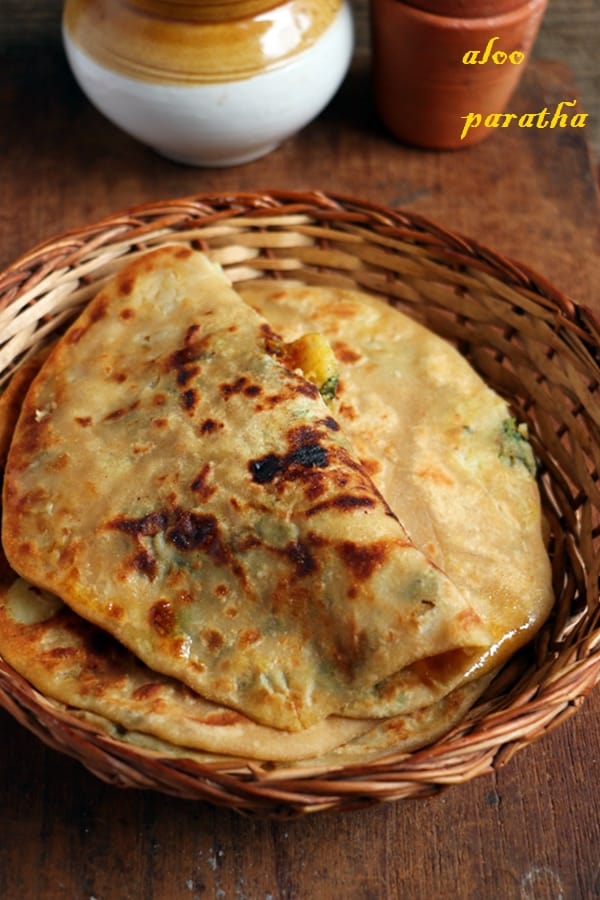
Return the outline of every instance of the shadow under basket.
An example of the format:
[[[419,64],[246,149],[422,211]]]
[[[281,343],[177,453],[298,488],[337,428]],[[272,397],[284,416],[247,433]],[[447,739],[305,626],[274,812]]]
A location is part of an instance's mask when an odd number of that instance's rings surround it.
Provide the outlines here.
[[[529,269],[409,212],[393,210],[357,200],[314,193],[279,192],[202,195],[137,207],[60,236],[37,247],[0,274],[0,379],[3,383],[27,356],[66,325],[111,275],[139,254],[166,243],[181,242],[202,250],[221,264],[234,284],[258,279],[359,289],[376,294],[455,344],[490,386],[509,401],[516,418],[527,423],[539,467],[539,483],[547,525],[555,595],[553,612],[534,642],[515,656],[459,726],[427,748],[363,764],[324,769],[271,771],[257,763],[200,764],[185,758],[175,759],[119,742],[38,692],[0,659],[0,705],[49,745],[72,756],[105,781],[209,802],[245,813],[285,817],[318,811],[355,809],[384,801],[423,797],[493,770],[571,715],[600,678],[600,618],[598,588],[600,560],[600,395],[600,320],[590,309],[574,303]]]

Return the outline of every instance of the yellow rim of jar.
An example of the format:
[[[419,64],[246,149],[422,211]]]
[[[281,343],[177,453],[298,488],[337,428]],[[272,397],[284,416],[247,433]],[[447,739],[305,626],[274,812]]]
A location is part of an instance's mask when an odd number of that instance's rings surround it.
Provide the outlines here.
[[[282,4],[269,0],[123,0],[127,5],[153,16],[164,18],[180,20],[189,20],[197,22],[222,22],[227,20],[245,18],[259,14]]]
[[[275,4],[261,0],[224,0],[223,4],[208,0],[86,0],[66,0],[62,25],[71,41],[97,63],[115,73],[138,80],[174,84],[225,82],[246,78],[277,66],[311,46],[331,24],[342,6],[343,0],[295,0]],[[219,8],[221,12],[219,19],[212,18]],[[184,19],[179,16],[187,10],[189,14]]]

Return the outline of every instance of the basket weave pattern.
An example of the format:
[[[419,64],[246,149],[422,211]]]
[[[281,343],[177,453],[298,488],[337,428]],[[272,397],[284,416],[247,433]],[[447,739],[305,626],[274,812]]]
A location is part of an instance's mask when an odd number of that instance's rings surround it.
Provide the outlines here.
[[[600,607],[598,597],[600,558],[600,321],[592,311],[569,300],[538,275],[412,213],[391,210],[355,200],[314,193],[204,195],[140,207],[57,237],[30,252],[0,275],[0,384],[4,384],[19,363],[68,322],[114,272],[140,253],[166,243],[183,242],[201,250],[220,263],[234,283],[259,279],[354,288],[376,293],[457,345],[490,386],[509,400],[517,419],[527,422],[540,470],[539,481],[548,528],[556,598],[552,616],[532,646],[517,656],[460,726],[428,748],[367,764],[325,770],[269,769],[254,763],[200,765],[189,760],[168,758],[121,743],[37,692],[0,659],[0,704],[46,743],[75,757],[105,781],[204,800],[245,812],[284,816],[329,809],[351,809],[386,800],[421,797],[492,770],[571,715],[600,678]]]

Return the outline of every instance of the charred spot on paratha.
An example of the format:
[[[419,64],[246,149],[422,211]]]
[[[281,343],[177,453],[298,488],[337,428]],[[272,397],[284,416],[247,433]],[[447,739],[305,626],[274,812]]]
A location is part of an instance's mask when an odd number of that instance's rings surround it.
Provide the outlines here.
[[[308,542],[296,541],[288,545],[285,549],[285,553],[287,557],[294,565],[296,576],[300,578],[307,576],[316,572],[318,568],[318,565],[311,547]]]
[[[221,430],[225,427],[223,422],[220,422],[212,418],[208,418],[201,422],[198,429],[199,433],[203,435],[213,434],[216,432]]]
[[[149,622],[153,630],[161,636],[166,636],[172,633],[175,626],[175,613],[171,603],[165,599],[161,599],[150,607],[149,618]]]
[[[260,384],[253,382],[247,377],[243,375],[238,377],[232,382],[225,382],[220,385],[220,390],[224,399],[227,400],[236,394],[242,394],[247,397],[256,397],[262,392],[262,388]]]
[[[388,557],[392,546],[389,542],[377,541],[367,544],[359,544],[349,541],[343,541],[335,547],[345,565],[358,581],[369,579],[377,568],[382,566]]]
[[[132,560],[133,568],[140,573],[146,576],[151,582],[156,576],[158,568],[157,562],[150,552],[144,549],[140,549],[133,557]]]
[[[297,478],[299,469],[311,469],[316,467],[325,468],[328,464],[328,451],[317,443],[311,443],[298,448],[285,455],[279,456],[271,452],[258,459],[250,461],[249,468],[253,481],[258,484],[266,484],[271,482],[277,477]]]

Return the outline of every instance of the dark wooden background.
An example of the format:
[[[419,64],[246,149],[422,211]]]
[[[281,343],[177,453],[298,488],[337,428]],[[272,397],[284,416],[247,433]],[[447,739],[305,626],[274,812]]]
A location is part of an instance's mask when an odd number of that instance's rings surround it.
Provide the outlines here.
[[[598,687],[571,720],[521,752],[504,768],[425,801],[392,804],[341,815],[321,815],[288,822],[253,821],[228,811],[148,793],[108,787],[64,755],[51,751],[0,710],[0,899],[5,900],[206,900],[365,900],[453,898],[468,900],[551,900],[600,897],[600,823],[597,798],[600,775],[600,691]],[[61,53],[58,0],[0,0],[0,267],[40,241],[133,204],[209,190],[296,189],[321,188],[415,209],[504,253],[525,260],[577,300],[600,308],[596,168],[600,112],[598,47],[600,11],[596,0],[552,0],[536,53],[515,100],[516,109],[528,112],[578,93],[590,114],[590,128],[564,133],[506,131],[469,150],[446,154],[414,151],[394,143],[374,120],[369,93],[366,6],[357,2],[359,60],[339,96],[319,120],[263,160],[230,170],[199,170],[168,163],[119,132],[92,109],[72,80]]]

